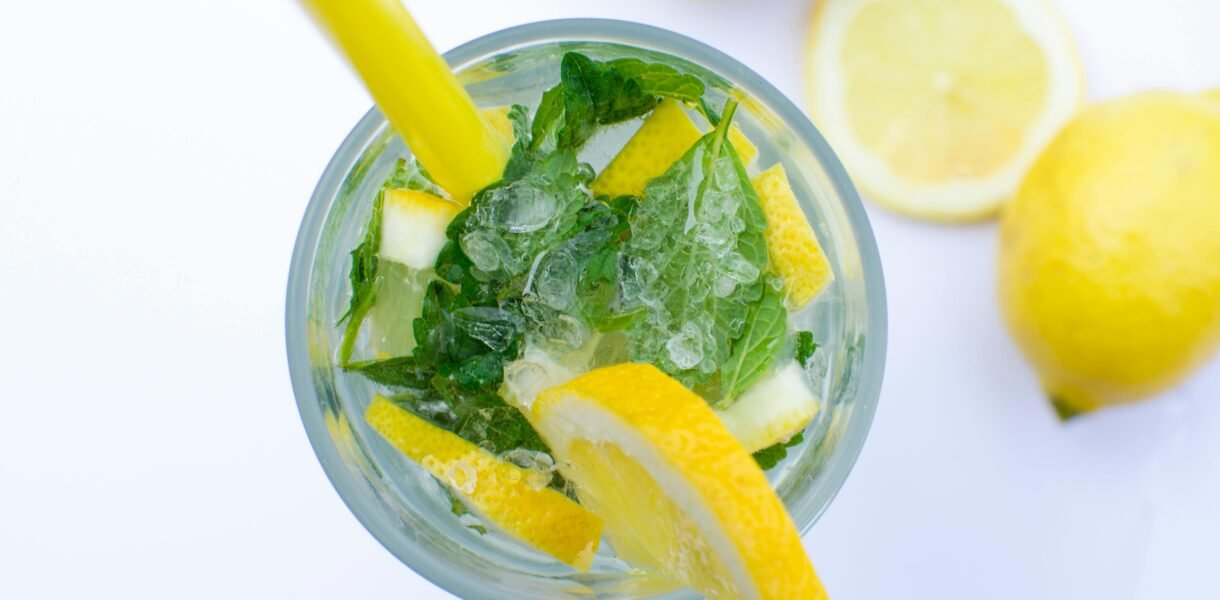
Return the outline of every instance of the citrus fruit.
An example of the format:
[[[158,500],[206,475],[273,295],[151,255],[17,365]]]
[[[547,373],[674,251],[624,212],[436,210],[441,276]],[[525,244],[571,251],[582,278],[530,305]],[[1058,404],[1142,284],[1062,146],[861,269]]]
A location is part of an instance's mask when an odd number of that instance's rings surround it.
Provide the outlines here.
[[[688,585],[710,598],[822,599],[826,596],[802,547],[799,533],[760,468],[703,399],[651,365],[627,363],[595,370],[538,395],[529,410],[529,419],[552,449],[561,473],[575,485],[582,505],[604,519],[606,534],[617,555],[662,577]]]
[[[784,279],[789,306],[798,309],[811,300],[834,279],[833,271],[809,222],[806,218],[791,187],[782,164],[776,164],[754,179],[753,184],[767,220],[765,235],[772,267]]]
[[[679,102],[670,99],[660,102],[632,137],[593,182],[592,191],[596,194],[614,197],[622,195],[641,196],[648,181],[661,175],[704,135]],[[757,147],[734,125],[729,130],[729,139],[744,164],[748,165],[758,153]]]
[[[398,450],[421,465],[430,473],[462,497],[484,521],[494,524],[521,541],[579,570],[587,570],[597,549],[602,531],[602,520],[561,493],[546,486],[549,477],[540,479],[536,473],[500,458],[450,432],[435,426],[378,395],[366,410],[365,417],[370,426]]]
[[[1062,131],[1033,166],[1003,219],[999,263],[999,296],[1009,328],[1038,371],[1047,394],[1062,417],[1150,396],[1176,383],[1214,351],[1220,339],[1220,112],[1212,103],[1196,96],[1161,92],[1143,94],[1091,106]]]
[[[1014,193],[1029,165],[1081,104],[1083,85],[1073,40],[1046,0],[833,0],[817,4],[808,43],[807,100],[811,115],[847,168],[856,184],[872,199],[896,211],[919,217],[955,221],[989,216]]]
[[[384,193],[382,232],[379,254],[381,258],[399,263],[418,270],[431,269],[446,241],[445,230],[452,219],[462,208],[455,202],[424,192],[405,189],[386,189]]]
[[[727,428],[748,452],[753,453],[779,443],[787,441],[806,427],[817,413],[819,406],[817,397],[807,383],[804,372],[795,361],[778,368],[771,374],[753,385],[727,408],[717,412]]]

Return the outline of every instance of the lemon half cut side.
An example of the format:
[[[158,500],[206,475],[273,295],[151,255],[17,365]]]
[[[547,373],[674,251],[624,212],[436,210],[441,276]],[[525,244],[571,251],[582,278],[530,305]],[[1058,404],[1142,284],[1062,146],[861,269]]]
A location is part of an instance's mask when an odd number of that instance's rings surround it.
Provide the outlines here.
[[[1002,203],[1012,197],[1029,166],[1059,130],[1079,109],[1083,96],[1083,80],[1073,40],[1057,13],[1045,0],[831,0],[817,4],[807,48],[807,100],[810,113],[865,195],[893,210],[913,216],[948,221],[970,220],[993,215]]]

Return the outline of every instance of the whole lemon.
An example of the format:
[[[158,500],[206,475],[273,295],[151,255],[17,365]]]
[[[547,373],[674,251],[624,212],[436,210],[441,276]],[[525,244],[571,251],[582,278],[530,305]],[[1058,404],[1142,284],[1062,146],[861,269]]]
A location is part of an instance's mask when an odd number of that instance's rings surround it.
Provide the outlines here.
[[[1088,107],[1056,137],[1033,166],[1003,218],[999,259],[999,293],[1003,314],[1020,347],[1035,366],[1051,402],[1063,418],[1104,407],[1145,398],[1175,384],[1211,355],[1220,340],[1220,104],[1204,97],[1153,91]]]

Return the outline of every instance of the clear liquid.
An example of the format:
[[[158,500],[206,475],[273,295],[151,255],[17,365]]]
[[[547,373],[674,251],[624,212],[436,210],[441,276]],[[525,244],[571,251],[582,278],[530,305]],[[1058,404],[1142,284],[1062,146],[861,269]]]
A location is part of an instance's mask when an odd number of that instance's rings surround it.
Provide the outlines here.
[[[833,195],[823,173],[812,173],[801,165],[813,160],[790,134],[777,126],[778,120],[763,108],[756,112],[746,97],[734,120],[760,150],[750,174],[783,161],[798,198],[834,268],[837,279],[801,311],[789,314],[789,331],[811,330],[820,346],[807,377],[824,405],[805,432],[803,444],[790,450],[788,459],[766,473],[782,496],[817,475],[841,428],[840,404],[852,394],[862,337],[862,309],[855,300],[862,296],[858,256],[840,256],[840,248],[855,249],[849,223],[826,200]],[[595,589],[611,591],[612,595],[660,591],[664,586],[634,573],[628,565],[616,559],[609,545],[603,544],[592,569],[586,574],[572,574],[565,566],[491,529],[485,536],[472,530],[469,516],[459,520],[450,513],[450,498],[435,480],[400,456],[381,456],[377,461],[384,477],[401,498],[412,498],[411,504],[427,503],[432,525],[462,546],[518,570],[566,577]],[[542,91],[558,81],[558,61],[563,52],[576,49],[600,60],[632,55],[651,61],[675,62],[672,58],[625,46],[578,43],[530,47],[462,70],[460,76],[481,108],[525,104],[533,114]],[[368,168],[359,188],[352,191],[356,207],[355,228],[365,224],[374,193],[397,158],[410,155],[396,136]],[[600,172],[641,124],[638,120],[605,128],[583,148],[579,158]],[[583,369],[619,362],[625,357],[620,342],[612,334],[557,359],[576,374]],[[341,394],[348,398],[372,398],[373,388],[359,376],[340,375]],[[369,334],[367,322],[358,351],[375,357],[379,345],[386,347],[387,339]],[[709,101],[720,106],[728,94],[726,85],[709,87]],[[680,66],[714,82],[719,78],[687,62]],[[702,116],[692,112],[694,120],[706,129]],[[345,235],[355,244],[356,230]],[[348,419],[359,419],[359,412],[354,409]],[[401,323],[390,323],[389,329],[401,328]]]

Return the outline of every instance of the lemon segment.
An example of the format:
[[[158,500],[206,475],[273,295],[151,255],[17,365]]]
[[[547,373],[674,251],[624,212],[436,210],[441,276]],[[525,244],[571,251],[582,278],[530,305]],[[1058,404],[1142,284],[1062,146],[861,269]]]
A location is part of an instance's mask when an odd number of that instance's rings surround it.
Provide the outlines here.
[[[999,296],[1006,323],[1024,353],[1035,366],[1050,399],[1062,418],[1150,396],[1174,385],[1220,348],[1220,167],[1220,109],[1196,95],[1155,92],[1136,95],[1091,106],[1063,130],[1034,165],[1005,214],[1001,229],[999,260]]]
[[[384,192],[382,231],[379,257],[420,270],[432,268],[442,248],[446,242],[445,230],[451,220],[462,209],[458,204],[425,192],[402,189],[389,189]]]
[[[592,191],[597,195],[607,195],[613,197],[624,195],[641,195],[648,181],[662,174],[688,150],[703,134],[686,113],[681,104],[673,100],[665,100],[658,104],[636,132],[593,182]]]
[[[844,0],[818,3],[809,38],[807,79],[809,110],[858,185],[873,199],[892,209],[915,216],[945,220],[963,220],[988,216],[1014,194],[1022,176],[1044,147],[1079,108],[1083,95],[1083,80],[1072,38],[1051,6],[1043,0]]]
[[[703,399],[651,365],[627,363],[595,370],[538,395],[529,412],[530,420],[553,451],[562,474],[575,484],[581,503],[604,519],[607,537],[618,556],[663,578],[690,586],[709,598],[816,599],[827,597],[802,547],[797,530],[760,468]]]
[[[381,396],[377,396],[366,411],[365,417],[370,426],[398,450],[421,465],[430,473],[463,497],[481,516],[523,542],[581,571],[587,570],[597,549],[603,525],[602,520],[561,493],[546,486],[546,481],[538,481],[536,473],[499,458],[452,433],[432,425]]]
[[[768,222],[765,236],[773,268],[784,279],[789,305],[795,309],[802,307],[820,293],[834,278],[833,270],[798,202],[789,182],[782,164],[776,164],[754,179],[753,184]]]
[[[647,183],[652,179],[661,175],[704,135],[679,102],[668,98],[658,104],[636,132],[593,182],[592,187],[593,194],[611,196],[630,195],[641,196]],[[744,165],[749,165],[758,153],[758,149],[737,126],[732,125],[729,132],[729,139]]]
[[[753,385],[728,408],[717,412],[725,426],[750,454],[788,440],[805,429],[819,410],[819,400],[807,383],[804,370],[794,361],[777,369],[769,376]]]

